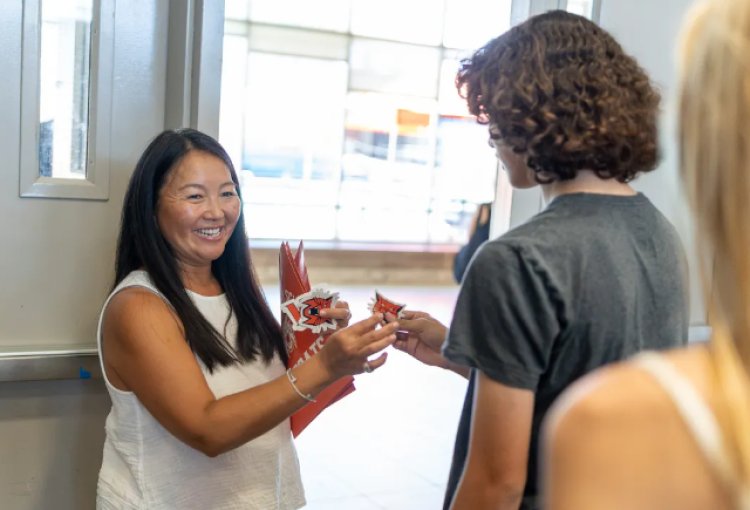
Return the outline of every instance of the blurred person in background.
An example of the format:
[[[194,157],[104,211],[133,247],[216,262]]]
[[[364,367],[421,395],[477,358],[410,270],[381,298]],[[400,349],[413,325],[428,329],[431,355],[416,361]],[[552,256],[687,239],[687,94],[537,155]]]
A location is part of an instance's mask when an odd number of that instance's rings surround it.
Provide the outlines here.
[[[454,258],[453,267],[455,282],[460,283],[467,268],[473,256],[482,244],[489,239],[492,203],[481,203],[478,207],[472,219],[469,231],[469,237],[467,243],[461,247]]]

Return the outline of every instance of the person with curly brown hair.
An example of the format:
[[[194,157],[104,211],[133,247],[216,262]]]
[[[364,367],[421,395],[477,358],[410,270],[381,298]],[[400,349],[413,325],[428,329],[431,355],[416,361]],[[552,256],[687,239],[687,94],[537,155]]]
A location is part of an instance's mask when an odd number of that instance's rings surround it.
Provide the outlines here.
[[[490,142],[515,188],[541,187],[547,207],[528,222],[481,246],[464,277],[449,330],[423,312],[407,312],[399,322],[410,336],[393,344],[421,361],[469,375],[470,380],[457,436],[444,507],[455,509],[538,509],[541,503],[537,479],[537,454],[540,425],[554,399],[575,380],[600,366],[624,359],[644,349],[665,349],[685,344],[688,322],[686,259],[676,230],[643,194],[637,192],[628,184],[638,175],[657,167],[657,121],[659,97],[644,71],[606,31],[582,17],[558,10],[533,17],[491,41],[462,63],[456,82],[473,115],[489,129]]]

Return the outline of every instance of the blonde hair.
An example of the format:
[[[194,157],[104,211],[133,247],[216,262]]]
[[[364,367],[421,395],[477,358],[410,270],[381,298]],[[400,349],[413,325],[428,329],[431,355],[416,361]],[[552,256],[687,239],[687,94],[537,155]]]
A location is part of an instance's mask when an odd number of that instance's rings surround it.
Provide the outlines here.
[[[715,369],[715,379],[720,405],[718,416],[725,435],[726,449],[734,464],[725,481],[740,505],[748,505],[746,491],[750,486],[750,303],[750,0],[712,0],[700,4],[693,9],[682,34],[679,105],[680,169],[697,225],[697,244],[705,283],[713,276],[713,288],[703,285],[709,305],[709,321],[713,328],[711,355]]]

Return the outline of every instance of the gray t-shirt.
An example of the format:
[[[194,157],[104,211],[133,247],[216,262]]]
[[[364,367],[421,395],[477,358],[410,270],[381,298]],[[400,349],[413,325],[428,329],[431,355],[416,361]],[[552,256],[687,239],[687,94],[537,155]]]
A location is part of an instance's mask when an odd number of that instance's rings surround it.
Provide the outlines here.
[[[535,400],[524,508],[534,508],[537,494],[537,445],[541,421],[554,399],[573,381],[600,366],[624,359],[643,349],[663,349],[684,345],[687,338],[688,316],[687,268],[683,250],[675,229],[644,195],[624,196],[576,193],[556,197],[543,212],[497,239],[485,243],[473,259],[462,284],[443,354],[449,359],[478,370],[506,386],[534,390]],[[449,505],[463,469],[468,443],[474,384],[469,385],[458,432],[446,498]]]

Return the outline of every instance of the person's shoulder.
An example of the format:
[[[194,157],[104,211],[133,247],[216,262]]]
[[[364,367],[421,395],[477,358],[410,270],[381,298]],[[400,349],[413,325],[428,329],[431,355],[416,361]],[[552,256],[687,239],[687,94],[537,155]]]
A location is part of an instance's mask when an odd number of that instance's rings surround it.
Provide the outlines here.
[[[517,260],[521,263],[530,263],[537,265],[534,261],[544,261],[550,258],[556,258],[561,255],[567,255],[568,251],[560,249],[576,239],[575,230],[570,229],[570,224],[553,217],[548,217],[540,214],[526,222],[485,243],[478,253],[487,262],[498,259],[511,260]],[[574,242],[573,247],[578,246]]]
[[[491,250],[495,250],[499,252],[518,252],[530,247],[548,244],[550,240],[549,234],[557,231],[564,222],[559,221],[556,217],[547,215],[542,211],[525,222],[511,228],[497,237],[491,239],[484,245]]]
[[[517,237],[506,234],[488,241],[482,244],[473,257],[469,270],[474,272],[479,271],[486,274],[494,269],[501,269],[505,271],[514,265],[523,263],[525,242],[520,241]]]
[[[591,220],[576,214],[567,214],[558,207],[548,207],[532,217],[527,221],[512,228],[500,236],[496,240],[521,251],[542,253],[559,251],[560,247],[570,244],[573,248],[578,245],[577,241],[586,230],[581,223],[587,224]]]
[[[633,417],[631,405],[637,401],[636,411],[648,407],[652,404],[648,399],[651,392],[644,373],[634,365],[626,363],[606,367],[595,371],[578,380],[562,394],[551,410],[548,419],[549,427],[556,430],[557,435],[566,437],[576,432],[611,421],[616,422],[625,417]]]
[[[585,376],[569,388],[556,402],[547,417],[543,433],[545,478],[554,501],[550,508],[609,508],[611,502],[618,502],[617,508],[726,508],[716,503],[722,496],[710,467],[705,461],[704,453],[697,447],[694,435],[671,395],[642,363],[632,360],[604,368]],[[670,368],[660,368],[656,363],[656,370],[674,370],[692,386],[706,403],[711,404],[705,393],[709,386],[711,359],[704,344],[657,355]]]
[[[133,285],[124,288],[116,292],[112,297],[105,311],[105,322],[118,328],[128,330],[141,327],[148,327],[155,322],[174,320],[175,315],[173,310],[163,298],[148,287]]]
[[[164,300],[153,290],[145,286],[139,285],[131,285],[118,290],[111,298],[110,306],[117,304],[122,307],[142,306],[148,304],[164,303]]]
[[[652,376],[638,363],[636,358],[601,368],[581,378],[567,389],[552,407],[548,416],[546,429],[549,439],[560,444],[576,444],[585,437],[590,438],[599,431],[617,431],[623,447],[628,443],[627,438],[632,437],[639,441],[643,438],[646,431],[651,429],[662,420],[674,418],[674,407],[667,394]],[[703,394],[707,383],[706,379],[709,372],[705,348],[700,346],[679,349],[658,355],[694,384],[699,394]]]
[[[158,294],[157,288],[153,281],[149,272],[142,268],[140,269],[136,269],[128,273],[117,285],[114,291],[116,293],[124,289],[132,287],[142,287],[150,290]]]
[[[540,274],[561,265],[555,262],[559,257],[556,253],[560,252],[558,244],[550,235],[534,228],[533,224],[527,223],[486,242],[478,249],[467,271],[475,276],[479,274],[484,279],[488,275],[500,272],[504,275],[506,280],[511,280],[515,277],[525,277],[532,274]]]

